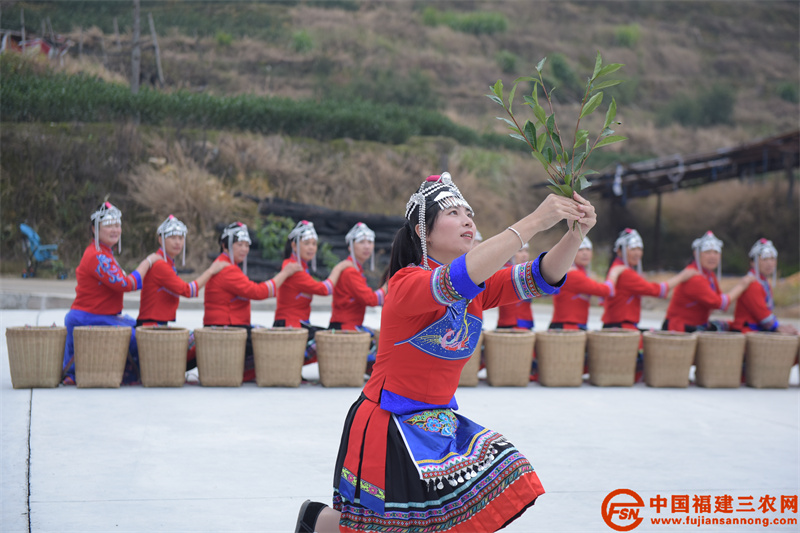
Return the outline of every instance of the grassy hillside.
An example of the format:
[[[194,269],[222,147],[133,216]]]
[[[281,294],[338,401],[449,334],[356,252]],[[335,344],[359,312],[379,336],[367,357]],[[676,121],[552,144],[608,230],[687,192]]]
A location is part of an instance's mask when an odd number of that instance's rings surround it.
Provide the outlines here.
[[[606,102],[614,95],[623,124],[617,131],[630,138],[592,161],[597,171],[616,161],[628,162],[677,153],[707,152],[797,128],[800,6],[797,2],[610,2],[502,1],[402,2],[398,1],[152,2],[142,0],[142,42],[149,44],[148,12],[154,16],[166,85],[158,85],[152,47],[142,51],[142,93],[159,95],[191,111],[198,108],[186,102],[280,98],[311,103],[305,123],[278,128],[267,118],[252,128],[236,124],[220,126],[170,119],[149,125],[141,111],[85,118],[88,105],[79,105],[65,124],[24,114],[2,124],[0,162],[2,173],[2,253],[5,266],[21,259],[15,225],[28,219],[51,241],[64,238],[65,260],[74,267],[88,225],[87,214],[107,194],[123,208],[126,221],[125,256],[132,260],[152,245],[148,236],[168,211],[194,222],[193,267],[213,245],[213,224],[237,217],[255,223],[257,205],[243,198],[269,195],[345,209],[398,214],[421,177],[447,166],[477,209],[479,228],[492,235],[533,207],[539,199],[528,185],[545,179],[540,167],[525,152],[465,141],[449,131],[467,131],[478,139],[489,133],[505,134],[496,105],[484,96],[493,82],[531,74],[536,63],[547,55],[547,82],[557,85],[555,109],[562,124],[574,123],[584,80],[589,74],[598,50],[607,62],[625,63],[620,75],[627,82],[606,92]],[[785,178],[775,177],[665,195],[661,266],[676,269],[687,259],[690,240],[710,228],[725,238],[724,269],[736,273],[746,266],[743,254],[761,234],[779,242],[782,273],[799,270],[797,196],[772,208],[772,199],[786,196]],[[2,2],[2,26],[16,30],[23,10],[28,32],[39,33],[44,18],[75,43],[56,71],[71,75],[83,72],[85,83],[128,84],[133,2]],[[322,135],[312,127],[346,105],[363,104],[378,124],[397,108],[401,117],[444,117],[455,129],[431,133],[421,130],[380,142]],[[653,235],[654,203],[646,198],[624,206],[598,205],[603,218],[593,237],[601,250],[622,226],[636,225],[647,239]],[[556,237],[552,232],[534,244],[542,250]],[[58,94],[46,101],[62,112]],[[644,266],[654,266],[648,249]],[[120,30],[118,50],[114,17]]]

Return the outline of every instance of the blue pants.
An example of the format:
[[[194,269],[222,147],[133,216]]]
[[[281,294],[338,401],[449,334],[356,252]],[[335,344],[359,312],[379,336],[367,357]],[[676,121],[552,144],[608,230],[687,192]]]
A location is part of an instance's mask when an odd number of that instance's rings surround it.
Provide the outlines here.
[[[62,372],[65,377],[68,376],[75,380],[74,359],[74,348],[73,329],[78,326],[127,326],[131,328],[131,338],[129,348],[129,352],[134,363],[138,367],[138,350],[135,335],[136,320],[127,315],[102,315],[90,313],[83,311],[71,309],[67,314],[65,318],[65,324],[67,331]]]

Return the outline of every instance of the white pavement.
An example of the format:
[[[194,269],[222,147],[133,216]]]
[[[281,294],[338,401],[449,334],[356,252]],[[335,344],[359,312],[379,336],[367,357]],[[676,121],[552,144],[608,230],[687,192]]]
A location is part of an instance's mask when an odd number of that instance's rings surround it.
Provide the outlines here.
[[[195,385],[161,389],[129,386],[118,389],[12,389],[9,372],[5,334],[0,345],[0,414],[1,418],[0,529],[4,532],[292,532],[299,504],[308,498],[330,503],[334,463],[344,416],[360,389],[330,388],[305,383],[298,388],[260,388],[251,382],[239,388],[206,388]],[[757,390],[743,386],[736,389],[655,389],[639,383],[629,388],[601,388],[585,384],[576,388],[546,388],[534,382],[523,388],[494,388],[481,381],[478,387],[458,389],[459,412],[506,435],[534,464],[547,492],[534,506],[504,532],[613,532],[600,515],[604,499],[615,489],[633,489],[643,498],[642,523],[633,531],[799,531],[796,498],[800,489],[800,379],[795,365],[789,389]],[[0,310],[0,329],[20,325],[62,325],[66,309]],[[752,522],[746,525],[653,525],[652,517],[699,521],[721,517]],[[202,310],[179,310],[177,324],[191,329],[202,325]],[[549,324],[548,306],[533,306],[538,330]],[[271,325],[272,311],[253,312],[253,323]],[[710,496],[710,512],[697,513],[692,502]],[[776,512],[762,512],[758,501],[775,497]],[[713,512],[727,495],[733,499],[731,513]],[[755,520],[795,520],[794,525],[757,525]],[[795,511],[781,510],[782,497],[795,498]],[[327,313],[313,312],[311,322],[326,326]],[[688,496],[689,513],[671,509]],[[495,327],[497,314],[486,313],[486,330]],[[657,313],[642,325],[655,328],[661,320]],[[653,504],[659,496],[667,499],[659,515]],[[368,313],[366,323],[377,325],[379,312]],[[612,503],[632,502],[632,496],[614,496]],[[316,369],[310,364],[303,373],[313,379]],[[596,307],[589,326],[597,323]],[[615,524],[629,524],[615,515]]]

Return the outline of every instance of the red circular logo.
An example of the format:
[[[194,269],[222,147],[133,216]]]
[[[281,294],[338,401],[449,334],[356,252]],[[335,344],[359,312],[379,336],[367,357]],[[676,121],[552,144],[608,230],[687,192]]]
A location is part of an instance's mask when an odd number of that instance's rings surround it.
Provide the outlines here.
[[[617,489],[607,495],[602,504],[601,512],[603,519],[607,525],[616,531],[623,532],[630,531],[637,527],[644,519],[640,516],[640,512],[644,505],[642,498],[634,491],[627,489]]]

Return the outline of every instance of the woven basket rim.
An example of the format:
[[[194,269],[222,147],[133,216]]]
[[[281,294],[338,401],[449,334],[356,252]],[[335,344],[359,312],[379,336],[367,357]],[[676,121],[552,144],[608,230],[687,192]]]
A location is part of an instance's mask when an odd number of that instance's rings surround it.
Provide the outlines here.
[[[671,339],[683,339],[694,338],[697,336],[696,332],[683,332],[669,331],[660,330],[656,331],[645,331],[641,335],[652,338]]]
[[[777,340],[778,342],[782,342],[792,340],[796,342],[798,341],[798,335],[781,333],[777,332],[761,332],[751,331],[744,334],[747,337],[760,340]]]
[[[188,331],[190,329],[176,326],[150,325],[143,325],[136,327],[137,332],[141,330],[141,331],[152,332],[174,332],[179,331],[181,332]]]
[[[735,331],[705,331],[701,332],[697,332],[698,338],[716,338],[718,339],[723,338],[731,338],[729,339],[744,337],[745,335],[744,333]]]
[[[247,331],[245,328],[235,327],[205,326],[201,328],[197,328],[194,330],[195,334],[199,333],[215,333],[230,334],[240,336],[242,335],[247,336]]]
[[[275,334],[280,335],[293,336],[295,335],[300,336],[300,334],[307,337],[308,334],[306,328],[274,327],[270,328],[253,328],[250,332],[254,335]]]
[[[586,337],[586,331],[580,330],[545,330],[543,331],[535,332],[536,335],[540,337],[550,337],[554,338],[561,337]]]
[[[327,337],[339,336],[343,336],[343,335],[352,337],[357,336],[372,336],[367,332],[356,331],[348,330],[320,330],[315,333],[315,336],[319,336],[321,335]]]
[[[632,330],[621,328],[607,328],[599,330],[590,330],[586,331],[587,336],[592,335],[608,337],[625,337],[640,336],[641,332],[637,330]]]
[[[66,331],[66,326],[38,326],[26,325],[24,326],[12,326],[5,328],[7,332],[10,331],[16,332],[21,331],[41,332],[50,331],[58,332],[62,331]]]
[[[508,328],[510,329],[489,330],[482,332],[487,335],[508,336],[532,336],[537,333],[531,330],[514,329]]]

